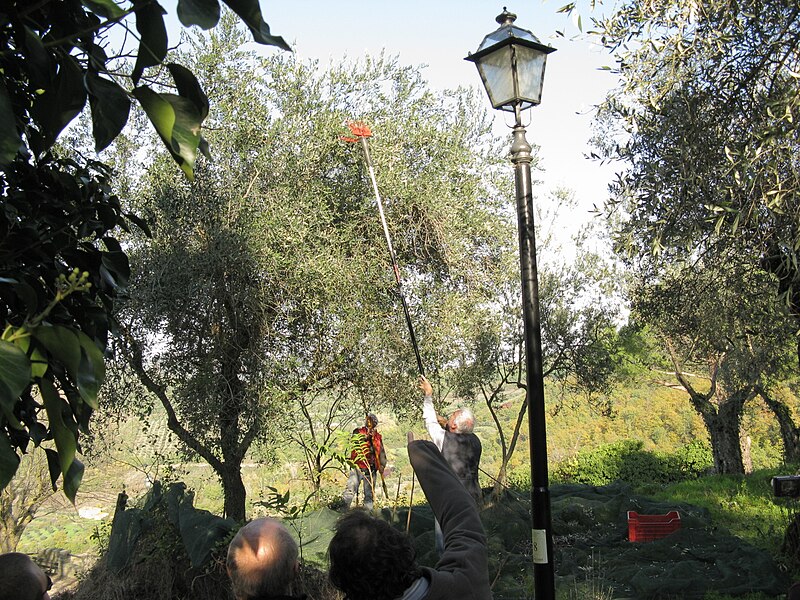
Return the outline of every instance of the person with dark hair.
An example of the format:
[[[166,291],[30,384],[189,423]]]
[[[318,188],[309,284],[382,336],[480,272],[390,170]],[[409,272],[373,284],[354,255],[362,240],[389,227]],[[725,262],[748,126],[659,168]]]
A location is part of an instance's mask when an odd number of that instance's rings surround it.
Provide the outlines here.
[[[792,585],[789,589],[787,595],[787,600],[800,600],[800,581]]]
[[[434,569],[417,565],[413,544],[409,537],[386,522],[363,511],[356,511],[343,515],[338,521],[328,551],[330,563],[329,576],[333,585],[344,593],[348,600],[436,600],[448,599],[486,600],[491,598],[486,538],[476,504],[434,444],[425,440],[413,441],[409,433],[408,453],[411,464],[434,513],[441,523],[444,534],[444,552]]]
[[[52,580],[27,554],[12,552],[0,555],[0,600],[49,600],[49,591],[52,586]]]
[[[302,599],[306,596],[291,596],[291,587],[299,568],[297,544],[287,529],[279,521],[269,518],[261,518],[252,521],[240,529],[229,544],[226,562],[226,568],[231,581],[233,593],[236,600],[288,600],[292,598]]]
[[[398,598],[422,576],[422,571],[415,561],[416,553],[409,537],[383,520],[372,516],[364,510],[355,509],[340,517],[335,528],[336,533],[329,546],[330,568],[330,579],[334,586],[346,593],[351,600],[361,598],[378,600]],[[358,596],[351,593],[348,588],[357,573],[365,574],[362,581],[356,581]],[[372,574],[372,570],[380,565],[386,569],[379,574]]]
[[[351,461],[354,465],[347,482],[343,497],[346,508],[349,509],[358,490],[363,482],[364,509],[373,510],[373,500],[378,474],[383,475],[386,464],[386,454],[381,435],[377,430],[378,420],[375,414],[367,413],[364,427],[354,429],[352,436],[352,442]]]

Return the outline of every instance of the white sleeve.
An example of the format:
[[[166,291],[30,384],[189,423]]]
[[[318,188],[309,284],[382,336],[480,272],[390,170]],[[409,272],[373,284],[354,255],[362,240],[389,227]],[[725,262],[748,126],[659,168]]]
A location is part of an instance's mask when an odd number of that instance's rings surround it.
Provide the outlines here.
[[[426,427],[431,440],[437,447],[441,451],[445,436],[445,432],[438,422],[435,409],[433,405],[433,400],[432,396],[425,396],[423,406],[423,416]]]

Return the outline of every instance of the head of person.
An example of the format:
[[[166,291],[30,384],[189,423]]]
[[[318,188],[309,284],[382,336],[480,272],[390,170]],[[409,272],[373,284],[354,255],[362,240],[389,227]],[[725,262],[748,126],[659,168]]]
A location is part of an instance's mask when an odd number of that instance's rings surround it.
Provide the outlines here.
[[[378,420],[377,416],[373,413],[367,413],[365,420],[365,425],[368,430],[372,430],[376,429],[378,424]]]
[[[330,565],[329,575],[331,583],[351,600],[389,600],[399,597],[423,574],[416,562],[416,553],[409,537],[386,522],[359,509],[344,514],[338,521],[328,549]]]
[[[299,568],[297,544],[284,525],[276,520],[269,518],[261,518],[252,521],[239,530],[229,545],[227,555],[226,566],[231,582],[234,595],[237,600],[254,600],[261,597],[290,594],[292,583]]]
[[[472,433],[474,426],[474,416],[471,410],[467,408],[460,408],[453,412],[448,421],[447,430],[453,433],[457,433],[461,434]]]
[[[0,555],[0,600],[49,600],[50,597],[48,593],[52,586],[52,582],[49,576],[25,554],[13,552]]]
[[[789,588],[787,596],[787,600],[800,600],[800,582],[795,583]]]

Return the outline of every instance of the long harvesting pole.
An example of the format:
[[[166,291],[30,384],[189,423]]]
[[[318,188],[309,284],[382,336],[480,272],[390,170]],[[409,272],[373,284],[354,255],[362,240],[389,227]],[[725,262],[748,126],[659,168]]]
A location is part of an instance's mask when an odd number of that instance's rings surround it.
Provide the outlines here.
[[[417,363],[419,374],[424,376],[424,370],[412,321],[403,288],[399,268],[387,224],[371,158],[367,138],[372,133],[365,126],[355,127],[351,125],[351,130],[359,139],[364,153],[376,200],[383,230],[387,244],[397,285],[398,292],[402,305]]]

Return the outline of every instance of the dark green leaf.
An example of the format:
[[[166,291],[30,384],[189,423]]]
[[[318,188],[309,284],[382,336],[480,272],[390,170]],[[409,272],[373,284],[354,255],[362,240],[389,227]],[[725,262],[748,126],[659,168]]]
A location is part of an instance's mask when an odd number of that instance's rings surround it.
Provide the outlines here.
[[[141,86],[133,90],[134,95],[139,101],[175,160],[190,179],[194,178],[194,168],[200,137],[201,119],[194,104],[182,97],[171,94],[163,94],[154,92],[146,86]]]
[[[180,21],[186,27],[196,25],[206,30],[213,28],[219,22],[220,14],[220,8],[218,0],[178,0],[177,13]]]
[[[195,106],[202,122],[207,117],[209,110],[209,102],[207,97],[193,73],[186,68],[178,64],[170,63],[167,66],[176,84],[179,95],[189,100]]]
[[[97,73],[106,71],[106,62],[109,60],[104,48],[96,44],[91,44],[86,52],[89,56],[89,66],[86,70],[93,73]]]
[[[46,410],[51,431],[58,451],[61,473],[66,476],[73,462],[77,448],[77,441],[69,427],[65,424],[62,411],[69,410],[69,406],[61,397],[51,381],[48,379],[44,379],[40,382],[39,387]]]
[[[46,440],[47,434],[47,429],[42,423],[36,422],[29,426],[29,431],[31,439],[37,447],[42,443],[42,442]]]
[[[40,124],[44,135],[44,142],[48,147],[53,144],[62,130],[76,116],[80,113],[86,102],[87,93],[83,81],[83,70],[74,57],[67,55],[60,58],[58,72],[53,81],[43,88],[43,93],[36,96],[32,104],[32,112]]]
[[[31,376],[33,380],[37,380],[45,375],[49,365],[47,358],[38,346],[34,346],[30,356],[31,366]]]
[[[74,458],[68,470],[64,475],[63,486],[64,493],[71,502],[75,505],[75,500],[84,472],[84,466],[80,460]]]
[[[262,15],[258,0],[224,0],[225,3],[237,14],[248,27],[253,35],[255,41],[261,44],[276,46],[285,50],[291,51],[291,47],[279,36],[272,36],[269,25],[264,21]]]
[[[19,458],[12,447],[4,433],[0,431],[0,490],[4,488],[10,482],[17,470],[19,463]]]
[[[210,147],[208,142],[202,135],[198,147],[201,152],[208,160],[212,160],[212,156],[210,152]]]
[[[82,4],[91,11],[100,16],[107,19],[115,19],[125,14],[123,10],[112,0],[82,0]]]
[[[52,80],[52,75],[55,69],[51,68],[52,60],[45,48],[38,34],[26,27],[25,34],[26,68],[29,74],[31,89],[45,89]]]
[[[126,91],[114,81],[103,78],[93,73],[88,73],[86,77],[86,84],[88,88],[92,119],[95,150],[99,152],[107,147],[119,134],[127,122],[131,104],[130,99]]]
[[[148,238],[152,238],[152,233],[149,226],[147,222],[139,217],[133,213],[124,213],[124,216],[129,220],[138,226],[145,234]],[[205,140],[201,140],[201,151],[202,149],[202,142]]]
[[[117,253],[122,251],[122,247],[118,240],[112,237],[104,237],[103,242],[108,252]],[[125,261],[125,265],[127,265],[127,258]]]
[[[134,89],[133,94],[139,102],[159,135],[165,143],[170,151],[174,156],[175,150],[172,145],[172,136],[176,118],[175,112],[170,103],[163,98],[162,95],[153,91],[148,86],[142,86]]]
[[[75,331],[66,327],[60,326],[56,326],[42,325],[32,330],[32,334],[47,350],[53,357],[63,363],[71,377],[76,377],[81,357],[80,345]]]
[[[49,473],[51,481],[52,488],[55,492],[57,488],[57,480],[61,474],[59,457],[56,451],[50,448],[44,448],[47,460]]]
[[[92,340],[82,332],[78,332],[78,337],[82,350],[81,361],[79,366],[77,379],[78,389],[82,399],[93,409],[98,409],[97,396],[99,389],[103,382],[105,377],[105,362],[102,352]]]
[[[101,265],[100,270],[101,274],[113,288],[121,290],[127,287],[130,271],[127,256],[124,252],[119,251],[117,252],[104,252],[101,256]]]
[[[160,64],[166,56],[168,47],[168,39],[164,19],[166,12],[157,1],[150,0],[133,0],[136,16],[136,26],[141,38],[136,62],[131,76],[133,83],[137,84],[146,68]]]
[[[25,304],[27,317],[33,317],[39,309],[38,297],[36,291],[26,282],[19,282],[14,285],[14,292],[19,300],[20,300]]]
[[[21,139],[16,126],[16,122],[9,97],[8,96],[4,82],[0,81],[0,166],[8,164],[16,156],[21,144]]]
[[[13,409],[20,395],[30,383],[31,373],[30,361],[23,350],[14,344],[0,339],[0,405],[7,416],[11,413],[13,422]]]

